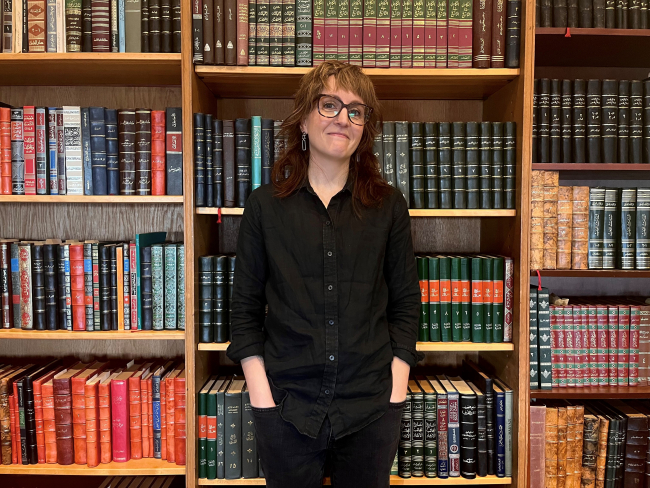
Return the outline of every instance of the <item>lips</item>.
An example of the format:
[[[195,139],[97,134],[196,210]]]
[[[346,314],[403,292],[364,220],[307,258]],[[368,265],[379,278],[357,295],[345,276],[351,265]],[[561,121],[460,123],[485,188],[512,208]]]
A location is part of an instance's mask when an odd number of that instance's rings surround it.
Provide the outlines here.
[[[339,137],[346,138],[344,139],[348,139],[350,138],[346,135],[341,133],[337,133],[335,132],[333,133],[329,133],[328,135]]]

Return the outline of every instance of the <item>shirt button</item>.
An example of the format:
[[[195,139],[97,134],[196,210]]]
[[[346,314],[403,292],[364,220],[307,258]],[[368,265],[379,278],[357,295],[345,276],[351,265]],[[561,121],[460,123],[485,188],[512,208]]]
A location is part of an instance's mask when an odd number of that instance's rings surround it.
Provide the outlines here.
[[[332,256],[332,252],[330,251],[326,254],[330,257]]]
[[[329,284],[328,289],[330,292],[333,288],[333,286],[331,285],[330,286]]]
[[[325,390],[325,394],[328,395],[329,395],[330,391],[329,390]]]
[[[329,325],[334,325],[334,320],[329,320]]]
[[[330,361],[334,361],[335,358],[334,355],[332,355],[329,357]]]
[[[326,221],[326,225],[329,226],[331,225],[331,221],[327,220],[329,221]]]

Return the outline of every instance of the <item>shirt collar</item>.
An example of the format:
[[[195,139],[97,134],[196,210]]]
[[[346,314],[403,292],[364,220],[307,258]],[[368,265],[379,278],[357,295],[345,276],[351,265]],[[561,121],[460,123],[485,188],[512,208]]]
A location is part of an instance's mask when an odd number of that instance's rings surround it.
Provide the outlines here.
[[[308,176],[305,176],[305,178],[299,187],[300,189],[305,188],[311,193],[315,195],[316,194],[311,185]],[[352,177],[350,173],[348,173],[347,180],[342,190],[347,190],[352,193],[354,182]]]

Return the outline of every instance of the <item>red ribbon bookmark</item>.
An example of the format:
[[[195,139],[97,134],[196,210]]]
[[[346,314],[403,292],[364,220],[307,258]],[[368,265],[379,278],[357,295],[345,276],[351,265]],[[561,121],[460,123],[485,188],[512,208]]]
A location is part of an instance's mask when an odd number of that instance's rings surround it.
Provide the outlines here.
[[[567,27],[565,35],[565,37],[571,37],[570,27]]]
[[[540,269],[536,270],[536,271],[538,278],[538,290],[542,290],[541,281],[541,274],[539,270]]]
[[[217,224],[221,224],[222,223],[221,216],[221,207],[218,207],[218,217]]]

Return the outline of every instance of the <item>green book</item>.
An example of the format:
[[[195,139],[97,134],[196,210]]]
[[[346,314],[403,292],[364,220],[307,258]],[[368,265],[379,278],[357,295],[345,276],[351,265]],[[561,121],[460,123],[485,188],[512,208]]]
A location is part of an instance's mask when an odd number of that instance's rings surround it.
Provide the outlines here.
[[[429,336],[431,341],[437,342],[441,340],[440,313],[440,263],[438,257],[427,257],[428,265],[429,287],[429,312],[430,332]]]
[[[309,0],[296,0],[296,66],[312,66],[312,2]]]
[[[166,244],[164,248],[164,330],[173,330],[177,329],[177,275],[177,244]]]
[[[636,188],[625,188],[621,190],[620,221],[620,244],[618,252],[618,268],[621,269],[631,270],[635,268],[636,222]],[[592,267],[592,241],[596,240],[597,234],[600,229],[598,225],[598,215],[605,212],[598,209],[597,204],[598,203],[592,195],[594,189],[592,188],[590,192],[589,231],[589,256],[588,260],[590,270]],[[597,207],[593,210],[592,211],[592,207]]]
[[[377,33],[376,40],[377,44],[376,49],[376,67],[389,67],[390,61],[390,19],[391,13],[390,0],[377,0]],[[385,36],[389,37],[387,40]]]
[[[459,39],[458,62],[458,68],[472,68],[472,40],[473,10],[473,0],[460,0],[460,4]],[[463,37],[469,35],[469,40]]]
[[[427,342],[430,340],[429,307],[428,298],[429,300],[429,288],[428,265],[428,258],[417,256],[416,262],[421,294],[421,301],[419,325],[418,341],[423,342]]]
[[[425,27],[425,0],[413,0],[413,65],[412,63],[413,68],[424,68],[425,64],[425,35],[424,31]]]
[[[166,238],[166,232],[151,232],[153,233],[136,234],[135,238],[136,250],[136,272],[137,294],[137,321],[138,319],[137,329],[142,331],[142,302],[141,279],[141,265],[143,257],[143,250],[145,247],[164,242]]]
[[[391,36],[389,52],[389,64],[391,68],[401,68],[401,21],[402,17],[401,6],[401,0],[390,0],[391,17],[390,20],[390,30]]]
[[[462,342],[462,310],[460,270],[460,257],[450,257],[451,265],[451,320],[452,340],[455,342]]]
[[[460,0],[448,0],[448,13],[447,30],[448,34],[447,57],[447,68],[458,68],[459,56],[459,28],[461,15],[460,12]]]
[[[484,341],[484,318],[483,275],[482,259],[478,257],[471,257],[472,296],[471,309],[472,317],[471,321],[472,331],[472,342],[481,343]]]
[[[185,267],[184,244],[178,244],[177,249],[177,324],[177,328],[181,330],[185,330],[185,274],[184,276]]]
[[[452,312],[451,307],[452,303],[451,288],[451,259],[446,256],[439,256],[440,266],[440,314],[441,326],[440,330],[441,334],[441,340],[444,342],[450,342],[452,339]]]
[[[216,477],[219,479],[225,479],[225,452],[227,448],[225,433],[225,393],[234,377],[228,376],[222,383],[216,391],[217,409],[217,432],[216,455],[216,465],[217,473]]]
[[[538,328],[537,309],[537,285],[530,286],[529,297],[529,354],[530,370],[529,374],[530,382],[530,389],[535,390],[540,388],[539,371]]]
[[[602,269],[603,265],[603,240],[604,228],[605,188],[599,187],[591,187],[589,194],[589,222],[588,227],[589,231],[588,250],[588,265],[589,269]],[[634,198],[631,198],[632,204],[634,206]]]
[[[152,300],[153,330],[163,330],[164,326],[164,248],[162,244],[156,244],[151,247],[152,258]]]
[[[492,312],[493,342],[498,343],[503,343],[504,298],[504,261],[503,257],[491,257],[493,273],[493,297]]]
[[[462,342],[471,342],[471,332],[472,328],[471,323],[471,294],[470,271],[470,259],[466,257],[460,257],[460,273],[461,295],[461,309],[462,331]]]
[[[437,7],[436,0],[425,0],[425,37],[424,68],[435,68],[436,64],[436,41],[435,37],[436,33],[436,9]],[[433,33],[433,39],[429,38]]]
[[[217,377],[213,375],[205,384],[198,394],[199,440],[198,438],[199,449],[199,469],[198,478],[203,479],[208,478],[208,433],[210,429],[208,418],[208,394]],[[216,465],[213,461],[212,465],[215,469],[216,476]],[[214,426],[214,432],[216,435],[216,420]],[[216,407],[215,409],[215,419],[216,417]]]
[[[635,265],[635,269],[642,270],[646,270],[650,269],[650,188],[638,188],[636,199],[636,242]]]
[[[262,139],[261,116],[251,116],[251,132],[252,136],[251,147],[251,190],[254,190],[260,186],[261,186],[261,177],[262,165],[261,161],[262,157]]]
[[[425,377],[419,376],[415,378],[423,393],[424,407],[424,477],[433,478],[437,477],[437,411],[436,394],[433,388],[429,382]]]
[[[482,256],[483,277],[484,305],[484,341],[487,343],[493,343],[493,311],[492,307],[493,293],[493,268],[492,259],[488,257]]]

